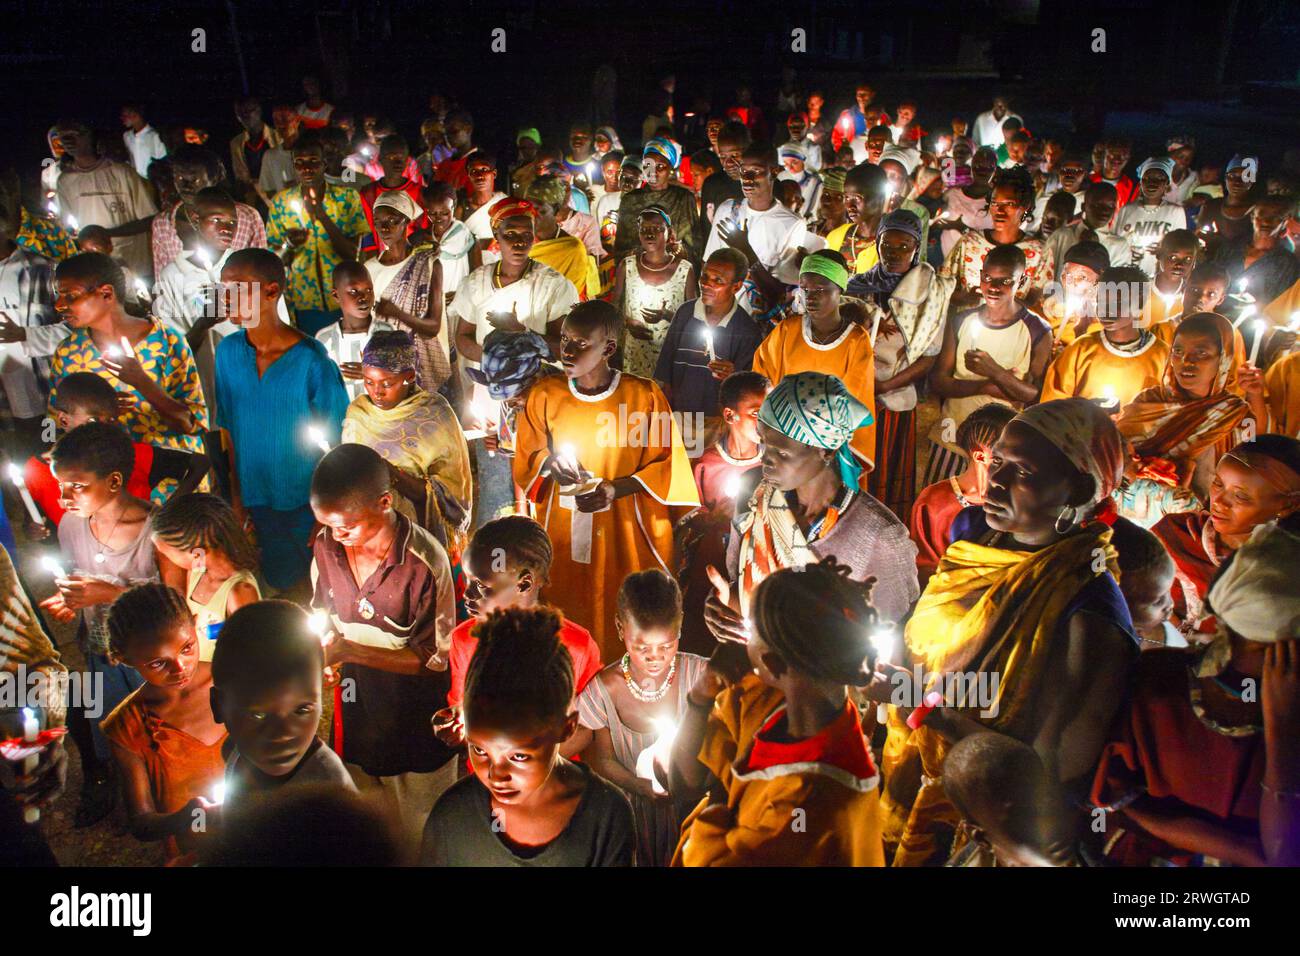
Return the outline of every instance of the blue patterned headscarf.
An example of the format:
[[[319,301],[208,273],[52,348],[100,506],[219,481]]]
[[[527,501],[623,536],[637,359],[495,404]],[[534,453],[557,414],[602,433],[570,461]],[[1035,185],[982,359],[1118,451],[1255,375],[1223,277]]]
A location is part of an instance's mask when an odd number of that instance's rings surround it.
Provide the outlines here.
[[[800,443],[837,452],[836,459],[841,479],[847,487],[856,489],[863,469],[850,448],[849,441],[856,430],[872,423],[874,418],[869,408],[853,396],[838,377],[815,372],[804,372],[785,377],[766,397],[759,411],[759,421]]]
[[[652,153],[662,156],[669,164],[672,169],[677,169],[680,159],[680,152],[678,146],[670,140],[664,137],[656,137],[646,142],[643,151],[643,157]]]

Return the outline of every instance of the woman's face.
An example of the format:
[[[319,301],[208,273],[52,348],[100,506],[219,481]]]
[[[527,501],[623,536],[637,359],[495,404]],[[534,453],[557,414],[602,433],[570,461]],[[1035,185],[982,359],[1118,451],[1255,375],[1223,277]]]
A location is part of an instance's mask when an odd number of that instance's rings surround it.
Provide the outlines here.
[[[365,391],[375,406],[383,410],[389,410],[397,406],[408,397],[414,382],[414,371],[396,372],[363,364],[362,372]]]
[[[1279,518],[1287,506],[1287,500],[1256,471],[1237,458],[1226,456],[1218,463],[1210,491],[1210,517],[1215,530],[1221,535],[1249,535],[1257,525]]]
[[[671,167],[665,158],[657,154],[652,153],[644,157],[642,169],[645,185],[654,190],[664,190],[670,185]]]
[[[661,678],[666,675],[671,664],[678,651],[679,637],[677,628],[653,627],[641,628],[631,616],[619,614],[616,622],[620,637],[625,645],[634,670],[652,680],[655,686],[646,689],[654,690]]]
[[[919,245],[916,238],[910,234],[899,230],[887,230],[881,236],[878,245],[880,259],[886,271],[895,274],[906,273],[911,267]]]
[[[131,654],[125,658],[124,662],[137,670],[147,683],[160,687],[181,688],[192,681],[199,661],[199,643],[193,624],[187,623],[182,626],[168,629],[151,639],[136,638]]]
[[[1010,185],[1003,185],[996,188],[990,198],[988,206],[994,230],[1007,229],[1018,229],[1024,217],[1026,207],[1021,200],[1015,187]]]
[[[841,289],[833,282],[820,274],[807,273],[800,275],[799,284],[804,294],[807,314],[814,319],[827,319],[835,317],[838,313],[841,295]]]
[[[1068,505],[1079,506],[1085,503],[1075,487],[1079,474],[1060,451],[1036,430],[1019,422],[1012,421],[991,448],[987,486],[983,506],[987,523],[993,530],[1012,534],[1023,539],[1041,538],[1052,530],[1063,509]]]
[[[992,175],[997,168],[996,154],[990,149],[979,149],[974,155],[971,162],[974,184],[979,185],[987,184]]]
[[[498,242],[503,261],[515,269],[522,267],[535,241],[534,219],[527,216],[517,216],[502,220],[494,229],[494,235]]]
[[[395,209],[387,206],[382,206],[375,210],[373,215],[375,230],[380,241],[386,248],[391,248],[402,243],[405,239],[407,230],[410,220]]]
[[[526,803],[543,789],[554,771],[559,745],[571,735],[576,724],[576,713],[564,721],[540,724],[513,713],[510,703],[475,699],[465,710],[465,733],[471,766],[480,783],[488,789],[494,802],[499,805],[515,806]]]
[[[649,253],[664,253],[668,239],[668,232],[667,225],[659,215],[642,215],[638,222],[638,234],[642,250]]]
[[[1217,338],[1206,333],[1194,332],[1177,332],[1171,350],[1170,361],[1175,382],[1180,389],[1192,398],[1204,398],[1210,395],[1216,381],[1222,350]]]
[[[763,447],[762,454],[762,479],[782,491],[795,491],[821,475],[831,460],[832,452],[799,442],[760,421],[758,428]]]
[[[831,220],[838,220],[845,217],[845,193],[828,189],[822,189],[818,204],[818,214],[821,218]]]
[[[59,486],[59,502],[66,512],[89,518],[121,494],[124,484],[123,476],[117,471],[102,476],[75,463],[65,463],[54,467],[53,472]]]

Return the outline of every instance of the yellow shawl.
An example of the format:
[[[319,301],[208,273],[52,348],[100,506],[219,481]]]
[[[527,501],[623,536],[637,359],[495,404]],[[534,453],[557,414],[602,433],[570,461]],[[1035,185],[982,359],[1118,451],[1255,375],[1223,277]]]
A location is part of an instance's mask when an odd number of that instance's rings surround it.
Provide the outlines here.
[[[582,299],[593,297],[599,292],[600,279],[594,258],[590,256],[581,240],[561,231],[554,239],[536,241],[528,254],[531,258],[559,272],[574,285]]]
[[[1058,634],[1061,617],[1082,588],[1098,573],[1116,569],[1110,529],[1095,523],[1039,551],[1027,553],[958,540],[947,549],[906,627],[905,641],[914,664],[920,664],[932,684],[934,674],[999,675],[995,693],[986,701],[945,700],[947,706],[964,707],[965,715],[993,729],[1023,740],[1033,735],[1041,675]],[[881,800],[887,814],[885,842],[899,845],[893,865],[923,865],[935,853],[935,831],[956,826],[960,818],[942,790],[941,773],[949,742],[925,725],[911,732],[892,707],[882,765],[889,785]],[[974,688],[974,681],[953,683],[957,688]],[[1094,571],[1099,556],[1105,560],[1101,572]]]
[[[423,480],[426,488],[424,515],[417,514],[412,503],[400,495],[395,495],[395,508],[438,538],[452,555],[463,551],[470,515],[472,498],[469,453],[462,428],[449,404],[438,394],[413,386],[410,395],[391,410],[379,409],[364,392],[349,405],[342,429],[342,440],[370,446],[392,465]]]

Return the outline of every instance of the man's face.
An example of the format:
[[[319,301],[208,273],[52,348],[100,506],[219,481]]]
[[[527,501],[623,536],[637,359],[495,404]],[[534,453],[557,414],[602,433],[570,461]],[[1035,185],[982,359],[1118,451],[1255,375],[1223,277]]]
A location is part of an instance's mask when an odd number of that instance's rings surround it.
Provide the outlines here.
[[[868,134],[866,140],[866,161],[877,165],[884,148],[891,143],[890,132],[885,128],[877,127]]]
[[[468,123],[462,118],[456,117],[446,124],[448,144],[454,149],[466,148],[470,145],[473,129],[472,125]]]
[[[1000,119],[1008,113],[1009,109],[1009,105],[1005,97],[995,97],[993,100],[992,110],[993,114],[996,118]]]
[[[60,127],[56,134],[57,140],[63,149],[75,160],[83,157],[92,157],[94,150],[93,139],[88,130],[78,126]]]
[[[741,167],[744,151],[744,147],[738,143],[730,140],[719,140],[717,146],[718,156],[724,171],[734,180],[741,180]]]
[[[1251,215],[1253,228],[1257,237],[1275,237],[1281,234],[1286,222],[1286,204],[1275,201],[1261,201],[1254,206]]]
[[[1062,188],[1070,192],[1077,192],[1087,175],[1087,170],[1082,162],[1075,160],[1070,160],[1063,163],[1058,170]]]
[[[128,107],[124,107],[120,112],[120,119],[123,126],[129,128],[134,128],[143,123],[143,117],[138,111]]]
[[[980,292],[987,306],[992,307],[1003,305],[1013,298],[1024,272],[999,263],[989,263],[987,259],[981,271]]]
[[[299,186],[303,189],[315,189],[319,194],[323,192],[325,167],[322,150],[315,148],[299,152],[294,152],[293,157],[293,167]]]
[[[311,502],[312,511],[317,521],[329,530],[334,540],[347,548],[362,548],[388,527],[392,511],[392,492],[387,492],[371,502],[354,498],[337,502],[323,501],[314,497]]]
[[[592,144],[592,135],[590,130],[582,127],[571,130],[569,139],[570,149],[575,156],[581,157],[587,155]]]
[[[740,179],[742,191],[746,200],[752,203],[757,200],[760,204],[771,199],[774,182],[774,174],[772,169],[765,161],[755,158],[745,158],[740,167]]]
[[[307,77],[302,80],[302,86],[306,99],[310,101],[320,96],[321,91],[319,81],[312,77]]]
[[[875,91],[870,85],[862,84],[855,89],[855,99],[858,109],[864,113],[873,100]]]
[[[1059,207],[1049,204],[1045,208],[1040,221],[1040,232],[1043,238],[1047,238],[1064,224],[1065,218],[1061,213]]]
[[[1110,190],[1092,189],[1086,195],[1084,201],[1084,212],[1083,217],[1087,225],[1093,229],[1100,229],[1106,226],[1114,215],[1117,204],[1117,198],[1116,193]]]
[[[741,287],[743,276],[737,277],[733,275],[733,268],[729,263],[718,261],[710,261],[705,263],[699,282],[700,296],[707,308],[717,311],[724,308],[729,309]]]
[[[402,178],[410,157],[408,149],[404,143],[391,143],[382,149],[379,156],[379,162],[385,176],[390,179]]]
[[[257,327],[263,315],[274,315],[280,288],[276,283],[264,283],[248,266],[232,266],[228,264],[222,268],[221,276],[223,300],[223,314],[233,323],[242,328]]]
[[[233,203],[224,205],[216,202],[203,202],[198,205],[196,212],[196,222],[199,234],[205,244],[220,250],[228,250],[233,242],[237,226],[237,215]]]
[[[210,176],[208,171],[202,164],[179,164],[173,163],[172,167],[174,187],[187,207],[192,206],[198,191],[218,184]]]
[[[789,133],[790,139],[797,142],[802,140],[806,134],[807,130],[807,124],[802,114],[791,114],[787,121],[787,128]]]
[[[250,131],[260,128],[263,123],[263,117],[260,105],[255,102],[242,101],[235,106],[235,115],[237,120],[244,129]]]

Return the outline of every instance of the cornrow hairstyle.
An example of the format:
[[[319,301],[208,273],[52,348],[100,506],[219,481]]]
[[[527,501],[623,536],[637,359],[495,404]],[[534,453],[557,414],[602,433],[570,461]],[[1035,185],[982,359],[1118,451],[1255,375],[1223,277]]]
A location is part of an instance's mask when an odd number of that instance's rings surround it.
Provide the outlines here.
[[[55,405],[66,412],[78,408],[91,412],[96,418],[113,419],[117,414],[117,392],[105,378],[90,372],[74,372],[65,376],[57,381],[57,398]]]
[[[754,626],[763,643],[782,657],[793,670],[813,678],[848,685],[864,684],[875,667],[875,653],[869,636],[879,617],[870,603],[870,592],[874,579],[860,583],[849,578],[849,569],[829,557],[816,564],[779,570],[763,580],[753,594],[752,611]]]
[[[978,447],[991,447],[998,439],[1005,428],[1016,415],[1016,410],[1001,402],[991,402],[978,408],[967,417],[958,428],[955,437],[956,444],[964,450],[968,456]]]
[[[247,536],[229,504],[217,495],[199,492],[185,495],[173,495],[153,514],[152,531],[163,542],[184,551],[196,548],[220,552],[239,570],[255,571],[258,566],[258,552]]]
[[[237,687],[251,693],[282,686],[292,680],[319,678],[324,666],[324,656],[319,637],[311,631],[307,612],[290,601],[272,599],[256,602],[240,608],[225,621],[215,648],[211,666],[214,685],[219,688]]]
[[[725,409],[736,409],[742,397],[749,395],[765,395],[771,386],[769,380],[761,373],[750,371],[733,372],[719,385],[719,407]]]
[[[52,450],[52,463],[56,471],[62,465],[82,466],[102,479],[116,472],[120,474],[124,486],[131,477],[134,465],[134,446],[131,438],[121,426],[105,422],[88,422],[71,430],[59,439]]]
[[[482,556],[490,566],[499,555],[505,560],[507,567],[531,571],[539,584],[547,582],[553,558],[553,547],[545,528],[532,518],[522,515],[508,515],[488,521],[474,533],[468,548],[476,557]]]
[[[194,626],[185,598],[173,589],[163,584],[154,582],[135,586],[120,594],[109,608],[107,619],[110,658],[116,662],[127,660],[131,646],[136,639],[157,636],[173,628]]]
[[[680,628],[683,614],[681,590],[676,580],[660,569],[655,568],[629,574],[623,581],[617,594],[616,614],[624,623],[631,622],[642,628],[663,628],[675,631]]]
[[[557,611],[547,606],[529,609],[513,608],[494,612],[472,630],[478,644],[468,668],[464,686],[463,709],[466,722],[471,723],[479,709],[504,708],[511,716],[542,725],[564,720],[570,709],[574,688],[572,657],[560,639],[561,619]]]
[[[1017,202],[1025,207],[1025,218],[1031,217],[1035,203],[1036,193],[1033,177],[1022,164],[1008,168],[1000,168],[995,171],[990,181],[991,194],[1000,187],[1006,186],[1015,189]]]

